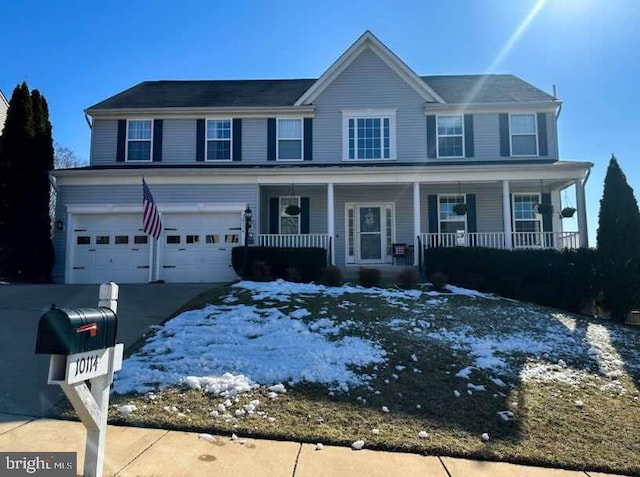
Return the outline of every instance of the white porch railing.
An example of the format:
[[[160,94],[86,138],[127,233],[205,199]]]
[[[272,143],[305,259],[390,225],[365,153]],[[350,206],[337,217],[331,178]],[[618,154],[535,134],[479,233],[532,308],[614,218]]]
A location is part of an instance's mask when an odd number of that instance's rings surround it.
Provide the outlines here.
[[[504,232],[477,232],[475,233],[429,233],[421,234],[421,240],[424,248],[445,247],[484,247],[500,249],[506,248]],[[579,247],[579,232],[516,232],[512,234],[513,248],[554,248],[558,249]]]
[[[296,248],[313,247],[328,248],[329,245],[328,234],[258,234],[258,246],[275,247],[292,247]]]

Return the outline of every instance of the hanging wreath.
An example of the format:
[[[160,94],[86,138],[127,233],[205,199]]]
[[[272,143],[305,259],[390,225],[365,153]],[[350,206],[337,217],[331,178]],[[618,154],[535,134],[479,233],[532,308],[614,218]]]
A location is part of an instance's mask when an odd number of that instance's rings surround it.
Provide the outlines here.
[[[467,212],[467,204],[465,203],[458,203],[453,206],[453,210],[456,215],[465,215]]]
[[[300,214],[301,210],[300,207],[294,204],[289,204],[284,210],[285,214],[292,216],[296,216]]]

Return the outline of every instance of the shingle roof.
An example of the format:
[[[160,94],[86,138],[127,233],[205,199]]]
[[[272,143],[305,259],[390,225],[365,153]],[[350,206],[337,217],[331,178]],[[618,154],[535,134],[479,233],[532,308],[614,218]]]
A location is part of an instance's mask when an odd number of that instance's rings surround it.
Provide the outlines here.
[[[204,80],[182,81],[145,81],[88,108],[95,109],[189,107],[262,106],[291,106],[316,80],[314,79],[288,79],[284,80]]]
[[[468,102],[475,103],[510,102],[551,101],[554,97],[511,74],[494,74],[490,75],[421,76],[422,80],[438,93],[447,103],[464,103]]]
[[[109,109],[187,107],[257,107],[290,106],[317,80],[314,79],[285,79],[281,80],[204,80],[182,81],[145,81],[92,106],[89,110]],[[552,96],[513,75],[453,75],[449,76],[421,76],[422,80],[432,88],[448,103],[462,103],[469,100],[469,95],[475,91],[472,103],[547,101],[554,100]]]

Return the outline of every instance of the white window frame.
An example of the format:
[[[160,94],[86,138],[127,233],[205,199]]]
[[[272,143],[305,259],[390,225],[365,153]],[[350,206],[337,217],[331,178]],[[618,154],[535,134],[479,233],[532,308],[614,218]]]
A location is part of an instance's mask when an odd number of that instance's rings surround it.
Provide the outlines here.
[[[454,158],[462,158],[466,157],[465,142],[465,132],[464,115],[460,114],[445,114],[441,115],[436,115],[436,154],[437,158],[451,159]],[[462,142],[462,154],[457,156],[441,156],[439,148],[439,139],[442,137],[459,137],[460,135]],[[441,117],[459,117],[461,120],[462,130],[462,134],[439,134],[439,128],[438,124]]]
[[[301,196],[278,196],[278,233],[282,235],[281,222],[281,217],[293,217],[297,218],[297,235],[301,234],[301,217],[302,213],[301,206]],[[296,216],[292,216],[285,213],[283,208],[282,199],[296,199],[298,207],[300,208],[300,213]]]
[[[150,118],[134,118],[130,119],[127,119],[126,126],[125,151],[125,162],[138,163],[144,163],[153,161],[153,154],[154,132],[154,119]],[[134,141],[138,142],[145,141],[150,141],[150,154],[148,160],[129,160],[128,156],[129,144],[130,141]],[[129,124],[133,121],[137,122],[142,121],[149,121],[151,124],[151,132],[150,139],[129,139]]]
[[[511,198],[512,221],[513,227],[513,232],[518,234],[523,233],[537,233],[535,232],[520,232],[516,230],[516,222],[534,222],[534,221],[539,223],[539,231],[538,233],[543,234],[544,231],[543,226],[543,218],[541,214],[539,214],[534,205],[535,219],[516,219],[516,213],[515,200],[516,196],[532,196],[537,197],[537,202],[533,202],[539,204],[541,203],[541,196],[539,192],[518,192],[516,193],[512,193]]]
[[[534,111],[533,113],[527,112],[517,112],[515,113],[509,113],[509,130],[510,152],[511,157],[534,157],[539,156],[539,145],[538,134],[537,115]],[[513,133],[513,130],[511,121],[513,116],[527,116],[533,116],[534,120],[535,142],[536,151],[535,154],[514,154],[513,151],[513,139],[512,141],[514,135],[523,136],[531,136],[533,133]]]
[[[462,215],[464,216],[455,216],[457,217],[461,217],[457,220],[447,219],[441,218],[441,207],[440,209],[441,202],[441,198],[458,197],[462,197],[463,201],[462,203],[466,204],[466,194],[452,193],[447,193],[443,194],[437,194],[438,200],[437,206],[438,218],[438,233],[444,233],[441,229],[441,222],[460,222],[464,221],[464,234],[468,233],[468,229],[467,214]]]
[[[343,144],[342,161],[355,162],[388,161],[397,160],[396,141],[396,109],[367,109],[365,110],[342,110],[342,116]],[[389,158],[385,158],[359,159],[356,157],[349,159],[349,119],[380,119],[382,124],[384,119],[389,119]],[[354,136],[355,146],[355,156],[357,156],[357,137]],[[381,148],[384,156],[384,143]],[[384,136],[380,139],[384,142]],[[355,129],[357,130],[357,124]]]
[[[298,117],[276,117],[276,161],[293,162],[298,162],[304,160],[304,118]],[[298,159],[281,159],[279,156],[280,151],[279,144],[280,140],[279,133],[279,124],[281,120],[295,120],[300,122],[300,129],[301,133],[300,140],[301,147],[300,149],[301,157]],[[291,138],[284,138],[281,140],[298,140]]]
[[[205,162],[212,162],[216,163],[225,162],[231,162],[233,159],[233,122],[232,118],[226,118],[210,117],[205,119],[205,141],[204,148]],[[217,139],[213,138],[211,140],[208,136],[208,125],[210,121],[229,121],[230,127],[230,139]],[[230,149],[229,159],[208,159],[208,145],[209,141],[229,141],[229,151]]]

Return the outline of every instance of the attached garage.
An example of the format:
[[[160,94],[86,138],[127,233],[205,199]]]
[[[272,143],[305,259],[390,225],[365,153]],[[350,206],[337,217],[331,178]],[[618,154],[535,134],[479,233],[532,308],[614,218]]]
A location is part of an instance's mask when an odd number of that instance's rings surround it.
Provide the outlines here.
[[[164,229],[162,251],[162,265],[161,278],[168,282],[181,282],[185,283],[206,282],[222,282],[234,280],[236,275],[231,265],[231,251],[233,247],[239,245],[241,233],[241,214],[237,212],[216,212],[212,213],[183,213],[167,214],[163,215]]]
[[[150,261],[150,241],[148,236],[142,231],[140,214],[126,214],[84,214],[76,216],[72,233],[73,252],[71,255],[72,283],[101,283],[111,281],[118,283],[145,283],[149,281]]]
[[[72,213],[71,226],[67,236],[67,283],[101,283],[112,281],[119,283],[147,283],[154,280],[163,280],[170,283],[225,282],[238,278],[231,265],[231,250],[242,243],[242,205],[231,207],[224,205],[221,210],[213,206],[208,209],[179,206],[162,210],[163,232],[157,245],[142,229],[141,210],[137,207],[121,207],[99,213],[78,208]]]

